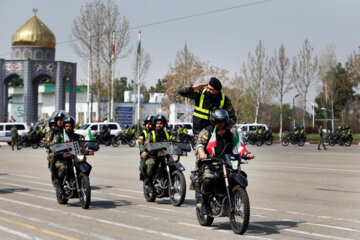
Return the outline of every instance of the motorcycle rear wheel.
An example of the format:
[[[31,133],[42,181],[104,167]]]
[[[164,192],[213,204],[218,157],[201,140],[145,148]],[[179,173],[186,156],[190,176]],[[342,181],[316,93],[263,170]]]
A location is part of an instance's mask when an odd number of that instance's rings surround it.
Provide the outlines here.
[[[131,139],[128,143],[128,144],[130,147],[134,147],[136,144],[136,140],[135,139]]]
[[[211,226],[212,222],[213,224],[214,219],[215,218],[208,215],[204,215],[202,210],[198,207],[196,205],[196,212],[198,223],[202,226]]]
[[[143,190],[144,196],[147,202],[154,202],[156,198],[156,196],[154,192],[153,191],[153,187],[151,181],[151,180],[152,179],[148,178],[143,181]]]
[[[265,142],[267,146],[268,145],[272,145],[272,139],[269,140]]]
[[[177,170],[176,170],[170,175],[172,175],[173,187],[173,189],[169,188],[169,194],[170,200],[174,207],[175,206],[181,206],[183,203],[185,199],[186,191],[186,181],[184,176],[183,173]]]
[[[67,204],[68,200],[69,199],[65,198],[63,191],[60,190],[61,186],[59,185],[57,185],[56,188],[56,195],[58,203],[63,205],[66,204]]]
[[[289,140],[286,138],[285,137],[282,141],[282,145],[284,146],[288,146],[289,144]]]
[[[232,190],[232,196],[233,208],[230,212],[229,210],[229,215],[230,225],[234,233],[238,234],[242,234],[245,233],[248,227],[250,216],[250,205],[248,195],[245,189],[241,188],[238,184]]]
[[[91,190],[90,186],[89,177],[86,175],[82,173],[79,175],[80,195],[79,197],[81,205],[83,209],[88,209],[90,205],[91,199]]]
[[[298,146],[302,146],[300,147],[304,146],[305,142],[302,138],[300,141],[299,139]]]
[[[37,149],[39,146],[39,144],[38,143],[35,143],[31,144],[31,145],[33,149]]]
[[[120,143],[119,139],[114,137],[112,141],[112,145],[113,147],[117,147],[121,144]]]

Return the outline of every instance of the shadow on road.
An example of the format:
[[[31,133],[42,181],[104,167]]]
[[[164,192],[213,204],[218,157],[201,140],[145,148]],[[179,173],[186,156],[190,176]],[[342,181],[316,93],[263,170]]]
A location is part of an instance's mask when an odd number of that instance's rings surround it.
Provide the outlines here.
[[[286,221],[266,221],[262,222],[250,222],[247,232],[247,233],[252,234],[260,235],[264,235],[279,234],[281,230],[290,228],[294,228],[298,226],[298,222]]]
[[[6,189],[0,189],[0,194],[5,194],[17,192],[25,192],[30,190],[27,188],[8,188]]]
[[[127,201],[123,200],[113,200],[115,201],[110,200],[106,200],[104,201],[91,201],[91,206],[96,207],[102,208],[105,209],[117,208],[118,207],[132,205],[132,202]],[[92,208],[95,209],[97,210],[97,208]]]
[[[99,186],[91,186],[91,190],[95,190],[108,189],[113,188],[113,186],[97,185]]]

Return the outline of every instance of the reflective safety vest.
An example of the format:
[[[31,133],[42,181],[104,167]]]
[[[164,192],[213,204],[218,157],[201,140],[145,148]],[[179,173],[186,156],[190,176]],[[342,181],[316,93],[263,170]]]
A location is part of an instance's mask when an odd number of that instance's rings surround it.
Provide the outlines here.
[[[203,104],[205,96],[206,90],[207,89],[204,89],[201,94],[200,100],[199,102],[199,106],[195,106],[194,111],[194,116],[207,120],[209,120],[210,116],[212,112],[210,110],[206,109],[203,108]],[[225,94],[221,93],[222,95],[222,99],[221,99],[219,107],[220,109],[223,108],[225,101]]]
[[[156,136],[155,131],[152,131],[153,142],[156,142]],[[168,142],[170,138],[169,136],[169,133],[165,130],[164,130],[167,140]]]
[[[143,130],[143,133],[145,137],[146,140],[147,138],[147,131],[145,130]]]

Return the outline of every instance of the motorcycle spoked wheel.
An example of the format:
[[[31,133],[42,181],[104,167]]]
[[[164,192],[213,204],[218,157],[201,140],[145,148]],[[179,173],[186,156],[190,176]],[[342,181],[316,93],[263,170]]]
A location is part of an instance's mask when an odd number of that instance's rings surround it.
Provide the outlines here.
[[[88,209],[90,205],[91,199],[91,190],[90,186],[89,177],[86,175],[82,173],[79,176],[80,193],[79,200],[80,198],[81,207],[84,209]]]
[[[229,210],[229,215],[230,225],[234,233],[238,234],[242,234],[245,233],[248,227],[250,216],[250,205],[248,195],[245,189],[242,188],[238,185],[232,189],[232,196],[233,208],[230,212]]]
[[[176,170],[171,174],[172,176],[173,186],[171,189],[169,186],[169,194],[170,200],[173,206],[181,206],[183,203],[185,199],[186,191],[186,181],[184,176],[183,173],[177,170]]]
[[[130,147],[134,147],[136,144],[136,140],[135,139],[131,139],[128,143],[128,144]]]
[[[60,191],[61,186],[59,185],[57,185],[56,188],[56,197],[59,204],[67,204],[68,200],[69,199],[65,198],[63,191]]]
[[[299,139],[298,146],[302,146],[300,147],[304,146],[305,142],[302,138],[300,141]]]
[[[289,144],[289,140],[286,138],[285,137],[282,141],[282,145],[284,146],[288,146]]]
[[[209,216],[211,215],[207,215],[203,214],[203,212],[197,205],[196,207],[196,214],[198,222],[201,226],[210,226],[213,222],[214,221],[214,217]]]
[[[352,141],[350,140],[346,140],[345,142],[345,146],[349,147],[350,145],[351,147]]]
[[[334,146],[336,143],[336,141],[334,140],[330,140],[329,143],[330,146]]]
[[[268,140],[265,142],[267,146],[268,145],[272,145],[272,139],[271,139],[269,140]]]
[[[329,139],[325,139],[324,141],[324,145],[327,146],[328,146],[330,142]]]
[[[119,139],[115,138],[113,138],[112,143],[113,148],[114,147],[117,147],[121,144],[120,143]]]
[[[39,146],[39,144],[37,143],[33,143],[35,144],[31,144],[31,145],[33,149],[37,149]]]
[[[143,181],[143,190],[144,196],[147,202],[154,202],[156,198],[156,196],[154,192],[153,191],[152,182],[151,184],[151,179],[148,178]]]

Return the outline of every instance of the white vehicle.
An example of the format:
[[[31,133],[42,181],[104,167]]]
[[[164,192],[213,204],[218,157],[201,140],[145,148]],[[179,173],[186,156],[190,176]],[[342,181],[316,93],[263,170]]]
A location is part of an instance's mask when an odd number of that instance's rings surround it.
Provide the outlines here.
[[[99,133],[102,125],[108,125],[111,131],[110,134],[115,136],[119,136],[123,131],[118,123],[112,122],[96,122],[92,123],[89,123],[85,124],[79,129],[75,129],[75,133],[79,134],[85,137],[87,136],[89,130],[90,130],[92,135],[94,136],[95,133]]]
[[[245,137],[246,134],[250,132],[253,132],[259,129],[263,126],[265,127],[265,130],[268,130],[268,128],[266,124],[256,123],[252,123],[248,124],[236,124],[237,130],[240,136]]]
[[[183,122],[185,123],[179,122],[175,122],[177,123],[170,123],[167,125],[172,125],[174,129],[175,126],[175,130],[177,126],[182,126],[184,123],[184,125],[187,129],[188,133],[187,134],[191,136],[195,135],[193,133],[193,127],[192,123],[188,122]]]
[[[18,131],[18,135],[21,136],[22,136],[29,132],[29,128],[26,123],[14,122],[10,122],[12,123],[0,123],[0,142],[6,142],[11,143],[11,128],[15,125]]]

